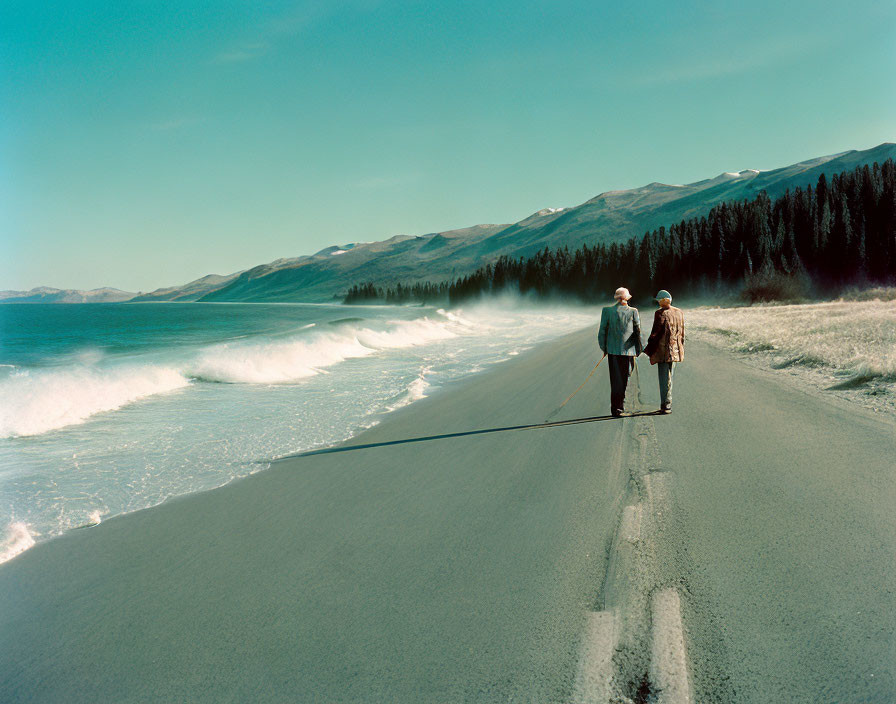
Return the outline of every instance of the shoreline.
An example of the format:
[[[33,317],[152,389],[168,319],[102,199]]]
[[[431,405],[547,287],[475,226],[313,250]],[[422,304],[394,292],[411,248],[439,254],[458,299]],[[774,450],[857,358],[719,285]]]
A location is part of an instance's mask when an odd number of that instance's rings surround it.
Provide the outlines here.
[[[183,494],[167,497],[156,504],[109,516],[101,515],[99,520],[92,520],[47,537],[30,533],[27,524],[21,521],[14,521],[7,528],[12,540],[6,546],[10,556],[0,560],[0,567],[24,553],[61,538],[74,531],[96,527],[102,523],[150,510],[190,497],[220,490],[270,469],[277,464],[307,455],[315,455],[332,448],[342,448],[353,444],[384,423],[401,422],[401,414],[411,412],[423,401],[436,400],[443,394],[461,390],[465,385],[476,383],[481,377],[498,371],[508,362],[513,362],[540,349],[547,348],[565,339],[586,334],[597,326],[591,325],[540,343],[484,368],[476,369],[465,376],[431,388],[432,392],[398,406],[385,408],[373,416],[374,423],[359,425],[344,439],[331,443],[324,443],[282,456],[262,457],[255,461],[259,466],[246,474],[230,477],[223,484]],[[790,388],[823,403],[831,403],[845,410],[890,418],[896,415],[896,402],[873,404],[862,398],[864,392],[860,389],[830,387],[826,385],[836,378],[833,371],[821,371],[811,368],[776,367],[768,353],[743,351],[726,347],[721,343],[718,333],[702,328],[691,333],[692,338],[737,362],[766,375],[772,381],[785,384]],[[638,357],[644,369],[651,369],[647,357]],[[366,307],[362,304],[352,304],[356,307]]]
[[[454,700],[472,697],[479,686],[497,692],[542,693],[545,700],[557,699],[574,677],[583,604],[591,599],[604,567],[600,550],[615,526],[615,503],[595,511],[606,496],[619,494],[620,472],[593,472],[594,442],[611,443],[623,424],[616,422],[514,432],[273,462],[271,467],[214,490],[178,497],[152,508],[112,518],[88,531],[72,531],[25,552],[0,567],[0,692],[38,700],[88,701],[103,698],[126,701],[165,697],[207,701],[356,699]],[[576,387],[593,362],[594,336],[588,328],[537,346],[492,369],[389,414],[387,419],[355,438],[376,441],[541,421],[563,400],[557,390]],[[214,662],[221,688],[203,689],[190,673]],[[439,676],[432,669],[436,651],[454,665]],[[579,416],[590,406],[584,392],[566,409]],[[331,657],[359,669],[349,677]],[[72,693],[73,677],[92,684]],[[431,679],[432,693],[420,695],[421,682]],[[401,672],[392,670],[396,657],[405,664]]]
[[[15,521],[7,527],[12,540],[8,545],[10,556],[0,561],[0,567],[24,553],[61,538],[74,531],[96,527],[100,524],[157,508],[182,499],[217,491],[269,470],[277,464],[308,455],[315,455],[332,448],[341,448],[351,445],[384,423],[401,422],[401,414],[412,412],[421,402],[438,399],[442,394],[460,390],[466,385],[476,383],[481,377],[498,371],[506,364],[571,337],[583,335],[596,328],[596,324],[585,327],[535,345],[488,367],[475,370],[461,378],[431,388],[432,392],[396,407],[386,407],[374,416],[374,424],[363,424],[354,428],[352,434],[339,441],[313,446],[287,455],[260,458],[255,461],[259,466],[246,474],[228,478],[223,484],[183,494],[167,497],[158,503],[111,516],[101,515],[99,520],[92,520],[44,538],[39,534],[31,534],[23,521]],[[717,333],[705,328],[691,333],[692,337],[738,363],[767,375],[770,380],[785,384],[794,391],[805,394],[818,401],[834,404],[844,410],[891,418],[896,415],[896,402],[873,404],[864,402],[862,390],[833,388],[825,384],[836,378],[832,372],[819,371],[811,368],[797,370],[776,367],[766,353],[748,352],[729,348],[721,344]],[[638,357],[644,369],[651,369],[647,357]],[[364,307],[362,303],[354,307]]]
[[[890,635],[896,623],[884,595],[896,576],[890,555],[896,534],[891,508],[896,492],[891,469],[893,423],[871,412],[845,413],[834,403],[806,403],[808,396],[733,357],[695,341],[676,376],[676,407],[671,416],[653,416],[659,398],[651,365],[641,363],[629,389],[628,407],[648,414],[524,431],[499,429],[540,424],[587,374],[597,357],[592,327],[531,348],[510,361],[397,411],[348,443],[378,446],[277,460],[270,468],[216,489],[180,497],[41,544],[0,567],[0,699],[37,701],[388,701],[409,702],[574,701],[592,685],[631,698],[646,671],[657,686],[671,682],[695,701],[817,701],[824,692],[840,700],[884,700],[896,690]],[[602,372],[569,403],[557,420],[600,419],[609,411],[609,379]],[[461,435],[409,444],[404,440],[448,433]]]
[[[140,332],[105,356],[67,357],[71,346],[63,334],[61,363],[40,368],[38,352],[28,353],[25,334],[8,355],[15,364],[2,379],[8,400],[0,441],[0,463],[6,468],[0,490],[6,498],[0,529],[0,556],[25,546],[18,538],[21,522],[38,543],[97,521],[90,516],[99,510],[105,520],[161,503],[171,497],[216,488],[260,468],[256,462],[356,436],[399,407],[515,355],[519,351],[587,324],[593,317],[578,311],[535,311],[522,307],[506,310],[470,308],[467,315],[418,309],[388,312],[355,310],[356,317],[342,305],[323,310],[301,305],[302,311],[285,313],[271,309],[269,318],[240,314],[188,313],[185,318],[154,315],[100,317],[93,329],[109,324],[110,345],[124,338],[115,331],[132,324]],[[143,334],[163,323],[164,335]],[[43,330],[42,318],[23,317]],[[168,388],[173,377],[179,386],[173,392]],[[245,328],[246,336],[229,334]]]
[[[82,524],[72,526],[61,532],[47,535],[31,532],[26,521],[14,520],[5,528],[9,540],[2,545],[6,550],[0,557],[0,567],[27,551],[64,537],[73,531],[78,531],[141,512],[154,509],[180,499],[222,489],[256,474],[269,470],[274,463],[297,454],[326,447],[337,447],[349,443],[385,422],[389,422],[398,415],[424,400],[437,397],[444,393],[463,388],[464,384],[474,383],[477,379],[498,369],[507,362],[511,362],[541,347],[551,344],[568,336],[580,334],[594,326],[582,328],[533,345],[521,351],[483,367],[474,367],[464,376],[433,386],[428,386],[426,395],[406,401],[400,399],[397,405],[384,407],[354,427],[340,440],[313,445],[288,455],[260,457],[252,462],[256,466],[245,474],[228,477],[223,483],[214,486],[167,497],[156,503],[113,515],[101,514],[98,521],[90,518]]]

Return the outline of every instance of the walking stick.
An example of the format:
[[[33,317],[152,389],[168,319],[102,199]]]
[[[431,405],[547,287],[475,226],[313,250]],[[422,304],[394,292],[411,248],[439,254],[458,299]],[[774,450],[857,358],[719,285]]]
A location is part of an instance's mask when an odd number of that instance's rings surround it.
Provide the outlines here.
[[[591,371],[579,387],[556,409],[548,416],[545,422],[549,421],[552,418],[581,390],[597,369],[601,363],[606,357],[607,353],[604,354]]]

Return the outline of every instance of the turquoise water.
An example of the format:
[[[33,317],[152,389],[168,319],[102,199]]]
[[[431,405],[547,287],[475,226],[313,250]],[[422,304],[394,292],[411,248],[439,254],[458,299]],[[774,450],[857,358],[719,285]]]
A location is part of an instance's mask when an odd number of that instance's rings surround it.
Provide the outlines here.
[[[157,304],[128,305],[114,304],[72,304],[68,305],[10,304],[0,307],[0,359],[4,364],[42,365],[64,363],[87,350],[97,350],[108,355],[124,355],[200,345],[261,335],[278,335],[295,329],[296,325],[330,321],[346,316],[345,308],[340,306],[215,304],[184,303],[175,305]]]
[[[488,305],[457,309],[297,304],[183,304],[3,305],[0,311],[0,527],[7,530],[0,546],[0,562],[39,541],[111,516],[156,505],[170,497],[219,486],[267,466],[269,458],[341,441],[378,422],[384,414],[418,400],[442,386],[510,358],[534,344],[595,322],[593,312],[585,309],[554,309]]]

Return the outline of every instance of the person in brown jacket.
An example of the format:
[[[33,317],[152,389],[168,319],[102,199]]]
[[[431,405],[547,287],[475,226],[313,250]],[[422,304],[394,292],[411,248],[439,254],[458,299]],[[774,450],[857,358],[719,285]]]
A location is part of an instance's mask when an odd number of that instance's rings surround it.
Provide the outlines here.
[[[644,353],[648,355],[652,365],[657,365],[661,400],[660,413],[671,413],[671,405],[674,365],[684,360],[685,323],[682,311],[671,305],[672,297],[668,291],[660,289],[655,298],[660,307],[655,313],[653,324]]]

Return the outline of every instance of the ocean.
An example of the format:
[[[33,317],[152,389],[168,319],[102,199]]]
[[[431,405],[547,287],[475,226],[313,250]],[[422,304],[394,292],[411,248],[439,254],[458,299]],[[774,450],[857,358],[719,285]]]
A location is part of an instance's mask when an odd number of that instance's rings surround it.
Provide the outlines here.
[[[272,458],[342,441],[375,424],[385,415],[470,375],[507,360],[538,343],[597,322],[594,309],[530,307],[509,301],[456,308],[360,306],[332,304],[7,304],[0,309],[0,563],[30,547],[74,528],[95,525],[107,518],[157,505],[169,498],[216,487],[269,466]]]

